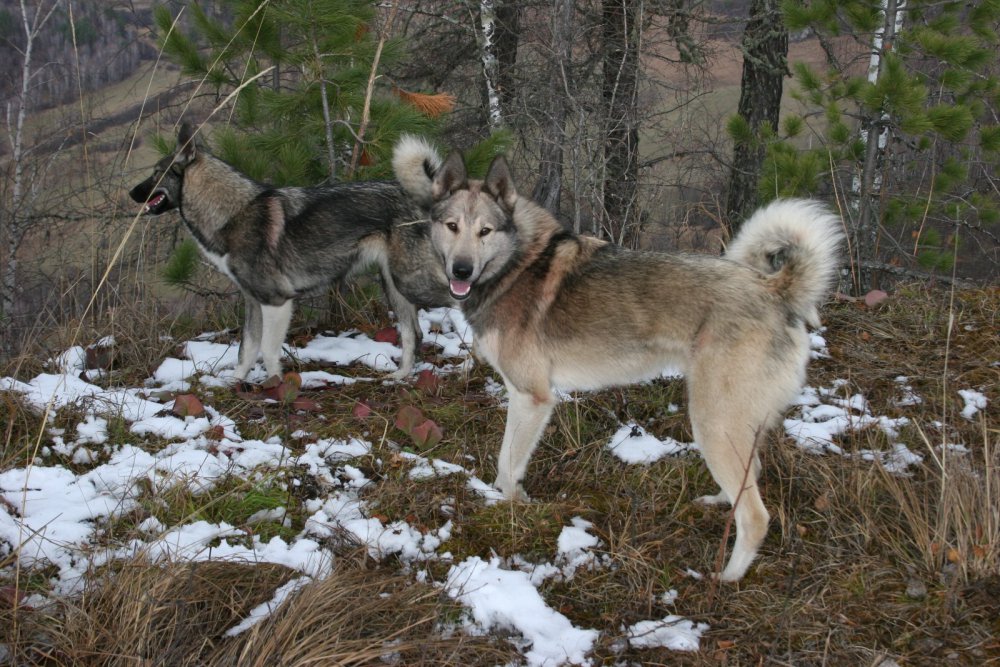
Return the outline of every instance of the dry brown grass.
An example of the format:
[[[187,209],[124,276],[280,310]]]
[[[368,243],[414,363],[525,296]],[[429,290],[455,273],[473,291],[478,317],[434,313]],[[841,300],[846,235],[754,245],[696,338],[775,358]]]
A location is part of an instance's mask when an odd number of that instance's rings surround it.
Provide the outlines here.
[[[252,608],[271,599],[275,589],[297,575],[280,565],[214,562],[154,564],[138,558],[95,576],[79,599],[68,600],[47,612],[0,613],[0,620],[10,625],[5,638],[13,648],[26,647],[16,653],[17,664],[100,665],[231,665],[235,666],[404,664],[409,665],[464,665],[483,657],[502,663],[517,655],[512,649],[485,638],[457,636],[445,641],[437,627],[441,620],[457,614],[457,608],[433,587],[415,583],[411,577],[367,568],[363,562],[345,563],[328,578],[303,585],[269,620],[230,638],[224,633],[244,619]]]
[[[594,664],[771,665],[879,665],[889,658],[902,665],[982,665],[1000,662],[1000,389],[1000,290],[990,289],[956,294],[915,286],[902,288],[875,310],[854,302],[833,303],[826,311],[829,358],[813,362],[808,383],[825,388],[844,378],[843,395],[864,394],[873,414],[910,419],[899,439],[925,460],[901,477],[861,458],[807,454],[776,433],[764,453],[762,493],[774,520],[758,560],[742,583],[722,586],[686,575],[688,567],[705,573],[715,568],[728,513],[690,502],[715,488],[700,459],[690,455],[643,466],[622,464],[603,447],[620,421],[633,418],[657,435],[690,440],[681,385],[673,380],[583,396],[561,404],[529,468],[526,487],[535,502],[486,506],[459,475],[413,481],[397,447],[413,447],[391,421],[402,405],[415,405],[444,427],[445,439],[423,454],[455,462],[491,480],[505,416],[485,390],[490,371],[482,367],[445,379],[438,395],[372,382],[309,393],[323,406],[322,414],[296,414],[217,391],[212,402],[254,437],[302,428],[320,437],[345,437],[366,431],[375,452],[355,463],[372,481],[363,494],[372,514],[431,530],[452,519],[453,537],[444,545],[459,560],[472,555],[521,556],[533,562],[552,561],[559,532],[576,515],[593,522],[605,565],[540,587],[547,602],[578,626],[600,630]],[[0,609],[0,641],[24,664],[382,664],[386,655],[403,665],[502,665],[518,655],[502,637],[474,638],[446,631],[461,613],[438,589],[421,584],[393,557],[375,560],[339,544],[334,576],[303,588],[274,615],[235,639],[222,634],[293,575],[275,566],[123,563],[97,573],[82,596],[42,611]],[[619,643],[624,625],[676,613],[710,626],[697,653],[633,649]],[[39,425],[4,397],[6,447],[13,452]],[[877,428],[846,434],[837,443],[849,454],[887,447]],[[986,395],[990,405],[971,420],[962,417],[958,388],[975,388]],[[898,406],[900,374],[924,400],[918,405]],[[376,413],[363,424],[351,415],[358,400],[369,401]],[[359,321],[366,330],[385,325],[384,312],[376,308]],[[431,578],[441,581],[449,565],[429,562]],[[240,501],[247,485],[226,487],[227,500]],[[938,448],[943,443],[963,443],[968,455]],[[661,595],[672,588],[679,594],[673,606],[662,603]],[[300,522],[299,498],[282,499]]]

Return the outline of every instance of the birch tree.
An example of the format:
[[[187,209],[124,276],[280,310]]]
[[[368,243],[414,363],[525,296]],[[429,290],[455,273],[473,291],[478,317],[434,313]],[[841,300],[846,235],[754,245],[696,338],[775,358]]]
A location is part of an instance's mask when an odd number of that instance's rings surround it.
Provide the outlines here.
[[[20,27],[23,31],[24,46],[20,48],[21,61],[19,69],[21,81],[18,97],[5,103],[6,134],[11,150],[11,170],[9,203],[0,212],[0,236],[3,240],[3,267],[0,279],[0,326],[4,327],[13,310],[17,286],[18,264],[18,252],[26,235],[33,223],[32,208],[38,194],[37,185],[38,173],[30,173],[31,148],[26,145],[26,123],[32,107],[32,92],[38,77],[44,72],[45,64],[36,64],[33,59],[34,49],[43,31],[62,4],[60,0],[49,3],[40,2],[32,8],[23,0],[19,0]],[[44,171],[44,164],[37,170]]]
[[[811,29],[827,56],[827,67],[821,72],[803,63],[793,63],[796,85],[792,95],[801,103],[805,113],[787,115],[780,126],[781,140],[772,142],[760,183],[761,195],[824,194],[837,200],[847,225],[851,265],[851,288],[862,293],[897,275],[915,276],[956,271],[955,260],[965,264],[966,275],[982,277],[1000,276],[997,238],[1000,225],[1000,188],[996,177],[1000,147],[1000,84],[997,79],[995,51],[1000,4],[991,1],[966,5],[925,0],[851,0],[786,0],[783,7],[789,30]],[[809,132],[812,148],[802,149],[786,140]]]
[[[852,259],[858,268],[858,282],[860,291],[866,291],[873,286],[869,266],[874,260],[878,237],[879,201],[881,192],[886,153],[893,123],[888,109],[884,107],[872,109],[862,117],[859,138],[864,150],[864,158],[860,170],[852,180],[850,205],[857,217]],[[905,0],[881,0],[881,23],[874,33],[867,75],[868,84],[873,87],[889,75],[887,69],[892,64],[885,56],[894,49],[896,36],[902,30]]]

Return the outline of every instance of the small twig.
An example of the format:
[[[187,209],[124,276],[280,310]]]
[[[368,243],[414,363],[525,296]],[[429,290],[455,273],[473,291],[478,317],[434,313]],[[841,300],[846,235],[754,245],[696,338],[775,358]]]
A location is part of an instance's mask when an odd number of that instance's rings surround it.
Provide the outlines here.
[[[369,76],[361,119],[352,156],[350,172],[351,176],[355,173],[364,149],[364,138],[370,119],[370,110],[378,68],[381,56],[388,33],[394,21],[399,6],[395,4],[391,7],[389,15],[379,35],[379,39]]]

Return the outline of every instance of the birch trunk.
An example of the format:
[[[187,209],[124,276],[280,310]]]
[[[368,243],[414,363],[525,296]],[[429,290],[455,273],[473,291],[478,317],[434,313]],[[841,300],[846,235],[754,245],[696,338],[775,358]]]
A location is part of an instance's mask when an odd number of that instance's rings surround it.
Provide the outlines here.
[[[859,293],[866,293],[873,287],[872,273],[869,267],[875,256],[878,240],[879,214],[879,201],[881,193],[883,165],[890,132],[891,120],[887,112],[882,111],[863,120],[859,138],[866,147],[860,174],[856,174],[852,182],[852,199],[851,206],[856,215],[856,220],[852,244],[854,255],[852,259],[856,267],[857,283],[855,287]],[[893,49],[895,37],[902,28],[904,17],[905,0],[882,0],[883,25],[875,32],[868,71],[868,81],[874,85],[884,73],[884,54]],[[872,141],[872,133],[878,136]]]
[[[496,51],[496,23],[497,19],[496,8],[497,0],[480,0],[480,18],[481,30],[479,42],[487,99],[487,117],[491,131],[495,131],[504,125],[504,121],[500,93],[500,74],[499,61]]]
[[[7,214],[6,224],[0,231],[4,237],[4,261],[2,277],[0,281],[0,326],[6,328],[7,320],[13,312],[17,283],[18,252],[30,224],[30,200],[25,181],[25,162],[24,131],[33,79],[37,73],[33,71],[32,55],[36,38],[61,3],[57,0],[46,9],[43,2],[38,5],[32,17],[24,0],[20,0],[21,22],[25,36],[21,74],[22,82],[19,99],[15,103],[8,102],[6,110],[7,131],[11,149],[11,159],[14,169],[14,177],[11,186],[11,207]],[[4,336],[4,344],[9,345],[10,341]]]

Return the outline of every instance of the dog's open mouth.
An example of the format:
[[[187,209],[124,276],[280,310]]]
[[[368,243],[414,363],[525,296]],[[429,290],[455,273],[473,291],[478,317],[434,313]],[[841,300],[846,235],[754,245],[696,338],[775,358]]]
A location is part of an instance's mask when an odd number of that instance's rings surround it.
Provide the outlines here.
[[[167,208],[169,201],[165,193],[161,191],[156,191],[152,197],[147,201],[143,210],[144,214],[157,215]]]
[[[472,285],[469,282],[456,280],[450,280],[449,285],[451,296],[459,301],[466,299],[470,294]]]

